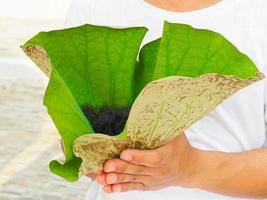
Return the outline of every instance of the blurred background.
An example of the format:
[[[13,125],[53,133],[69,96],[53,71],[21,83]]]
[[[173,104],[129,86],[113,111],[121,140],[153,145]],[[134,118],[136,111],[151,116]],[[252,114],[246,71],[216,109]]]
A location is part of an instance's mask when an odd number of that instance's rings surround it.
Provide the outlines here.
[[[60,29],[64,27],[64,20],[71,0],[0,0],[0,200],[70,200],[76,200],[83,199],[86,190],[90,183],[90,179],[84,178],[75,183],[69,183],[49,172],[48,167],[49,161],[53,159],[64,159],[60,147],[60,138],[55,128],[42,103],[44,93],[48,80],[42,73],[24,54],[20,49],[21,45],[40,31],[46,31],[54,29]]]

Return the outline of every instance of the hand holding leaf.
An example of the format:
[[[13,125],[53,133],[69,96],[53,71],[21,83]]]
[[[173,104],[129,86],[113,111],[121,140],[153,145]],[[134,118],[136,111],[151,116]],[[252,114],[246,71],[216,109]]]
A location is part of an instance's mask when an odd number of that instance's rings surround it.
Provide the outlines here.
[[[237,49],[220,34],[207,30],[196,29],[190,26],[181,24],[174,24],[165,22],[162,38],[149,43],[140,50],[138,62],[136,59],[141,42],[147,29],[140,27],[120,29],[100,26],[86,25],[70,29],[41,33],[26,43],[22,48],[31,59],[51,78],[44,99],[44,103],[62,137],[66,153],[66,158],[64,164],[53,160],[50,164],[51,171],[71,181],[79,179],[79,170],[83,174],[101,169],[105,160],[118,157],[122,150],[127,148],[152,149],[159,147],[175,138],[181,132],[206,115],[227,98],[239,90],[263,78],[263,74],[259,72],[251,60]],[[82,110],[88,106],[98,113],[107,108],[116,109],[132,107],[128,119],[122,132],[112,138],[102,133],[95,134],[91,124],[87,120]]]

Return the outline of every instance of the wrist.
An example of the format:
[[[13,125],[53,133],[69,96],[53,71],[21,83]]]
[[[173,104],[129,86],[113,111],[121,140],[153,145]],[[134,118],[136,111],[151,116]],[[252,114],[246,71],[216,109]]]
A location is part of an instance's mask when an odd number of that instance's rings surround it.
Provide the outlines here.
[[[220,186],[225,184],[233,178],[237,176],[242,169],[244,165],[243,160],[243,156],[237,153],[228,153],[213,151],[206,151],[202,150],[194,149],[194,153],[192,153],[192,159],[191,163],[192,167],[188,168],[191,170],[191,176],[188,176],[189,180],[188,179],[186,187],[196,188],[201,189],[208,190],[216,187],[220,188]],[[237,165],[238,162],[238,167]]]
[[[204,167],[203,166],[205,162],[207,154],[207,152],[192,147],[191,151],[190,149],[190,154],[188,154],[188,161],[185,167],[186,169],[184,174],[185,174],[184,178],[183,179],[183,184],[181,184],[185,187],[192,188],[199,188],[199,185],[203,184],[201,183],[204,177],[205,171],[206,171]]]
[[[184,135],[181,135],[172,141],[173,150],[174,154],[172,155],[172,159],[173,163],[171,164],[176,168],[174,168],[176,176],[174,176],[173,185],[175,186],[190,187],[188,188],[196,187],[198,186],[200,181],[203,176],[204,171],[203,171],[202,167],[205,162],[206,155],[206,151],[200,150],[192,146]]]

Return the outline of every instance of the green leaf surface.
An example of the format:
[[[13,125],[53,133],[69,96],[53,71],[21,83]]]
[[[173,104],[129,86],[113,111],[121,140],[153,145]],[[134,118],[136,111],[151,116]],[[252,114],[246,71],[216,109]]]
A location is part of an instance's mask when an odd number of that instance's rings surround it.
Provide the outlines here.
[[[26,43],[22,48],[44,72],[51,77],[44,99],[44,103],[58,130],[63,140],[66,155],[64,164],[53,160],[50,164],[51,171],[64,178],[70,181],[74,181],[78,179],[79,168],[81,160],[74,156],[72,149],[72,142],[78,137],[84,134],[94,132],[86,118],[82,112],[82,108],[86,106],[92,107],[96,112],[105,107],[128,107],[133,103],[134,97],[134,72],[136,63],[136,59],[140,45],[147,29],[142,27],[118,29],[108,27],[89,25],[88,24],[78,27],[69,29],[46,32],[42,32]]]
[[[159,48],[160,44],[160,39],[158,39],[153,41],[152,41],[143,46],[139,54],[139,61],[136,68],[135,75],[135,96],[137,96],[144,87],[147,84],[151,81],[154,73],[154,71],[156,64],[158,53]]]
[[[230,42],[226,38],[220,34],[209,30],[194,28],[188,25],[165,22],[163,33],[158,53],[155,70],[154,69],[153,80],[168,76],[175,75],[191,77],[195,77],[205,73],[217,73],[223,75],[234,75],[239,78],[246,79],[256,75],[257,69],[254,63],[250,59],[249,57],[242,53]]]
[[[75,181],[78,177],[77,171],[79,168],[81,161],[80,159],[74,157],[72,150],[72,144],[75,139],[82,135],[86,133],[92,133],[93,129],[84,115],[81,109],[68,87],[64,81],[58,73],[56,69],[53,69],[49,83],[46,91],[44,100],[44,104],[47,108],[49,113],[61,136],[64,145],[65,153],[65,162],[61,163],[57,161],[52,161],[50,164],[50,168],[52,172],[60,176],[65,178],[70,181]]]
[[[26,43],[23,47],[35,45],[39,45],[45,49],[49,57],[54,68],[56,68],[72,92],[74,97],[80,106],[91,105],[97,111],[104,106],[108,107],[112,106],[121,107],[129,106],[133,101],[133,75],[136,61],[136,57],[142,40],[147,30],[146,28],[133,28],[117,29],[108,27],[89,25],[87,24],[82,26],[74,28],[40,33],[35,37]]]
[[[251,60],[220,34],[209,30],[196,29],[188,25],[165,22],[162,37],[147,44],[140,50],[138,62],[137,55],[143,38],[147,30],[143,27],[123,28],[115,28],[91,25],[88,24],[74,28],[40,33],[21,47],[25,52],[50,78],[49,84],[44,97],[44,103],[62,138],[66,153],[64,162],[52,161],[49,166],[52,172],[70,181],[76,181],[79,177],[79,170],[82,160],[74,155],[72,147],[75,140],[81,137],[82,144],[91,148],[95,151],[90,155],[84,154],[84,150],[80,151],[78,144],[76,151],[83,154],[93,169],[101,167],[99,163],[103,163],[104,159],[115,156],[127,146],[139,148],[154,148],[166,142],[176,134],[170,131],[164,135],[164,131],[173,126],[167,124],[175,121],[179,113],[191,112],[187,116],[195,116],[194,119],[188,119],[183,115],[183,122],[174,127],[177,133],[205,115],[219,103],[242,87],[235,87],[227,84],[222,90],[233,88],[232,93],[219,97],[214,96],[214,104],[198,114],[189,101],[197,99],[194,95],[183,97],[186,92],[178,93],[185,87],[184,91],[195,90],[189,94],[203,94],[202,90],[195,89],[195,79],[191,80],[192,87],[187,85],[190,81],[183,79],[187,77],[197,77],[205,74],[212,73],[219,77],[223,75],[229,75],[236,81],[244,81],[244,87],[248,84],[263,78],[261,73],[257,76],[258,69]],[[113,138],[98,135],[94,138],[93,135],[83,136],[87,133],[95,133],[90,124],[82,112],[83,108],[89,106],[97,112],[104,108],[119,108],[130,107],[135,102],[137,106],[131,113],[131,123],[127,122],[123,132]],[[179,76],[177,80],[181,81],[182,85],[176,84],[167,86],[174,87],[176,92],[171,89],[163,96],[154,91],[150,93],[136,103],[135,99],[140,93],[152,81],[170,76]],[[104,152],[97,152],[99,147],[97,142],[101,142],[102,148],[112,143],[116,146],[106,148],[107,155],[100,155],[98,162],[90,159]],[[221,88],[215,84],[212,89],[207,83],[212,79],[207,75],[202,89],[206,87],[209,93]],[[159,107],[155,105],[162,105],[161,99],[168,102],[168,106]],[[86,143],[81,136],[95,139]],[[158,92],[166,86],[159,84]],[[114,155],[108,154],[109,149],[113,149]],[[183,105],[179,103],[178,98],[184,100]],[[173,114],[172,121],[168,116]],[[155,119],[150,116],[156,116],[159,120]],[[86,162],[82,166],[88,166]],[[197,102],[195,108],[199,107]],[[221,93],[216,92],[217,96]]]

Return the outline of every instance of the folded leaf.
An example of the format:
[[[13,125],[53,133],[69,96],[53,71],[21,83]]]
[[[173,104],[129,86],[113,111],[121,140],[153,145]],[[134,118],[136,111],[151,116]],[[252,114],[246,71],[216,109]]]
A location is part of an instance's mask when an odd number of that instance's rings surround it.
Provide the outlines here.
[[[160,46],[160,39],[159,39],[152,41],[143,46],[139,54],[139,61],[136,68],[135,73],[135,96],[137,96],[144,87],[147,84],[152,80],[157,59],[159,46]]]
[[[172,76],[151,82],[145,87],[136,99],[132,107],[127,123],[127,137],[122,139],[116,139],[110,136],[105,136],[99,133],[96,138],[94,135],[84,135],[75,140],[74,145],[74,151],[75,155],[82,158],[82,164],[80,170],[82,174],[87,174],[91,172],[96,172],[102,169],[103,163],[109,159],[119,157],[122,150],[127,148],[142,149],[154,149],[163,145],[170,141],[197,121],[205,116],[224,100],[239,90],[251,84],[264,78],[263,73],[257,73],[256,76],[246,80],[239,79],[234,76],[225,76],[208,73],[195,78]]]
[[[82,109],[87,106],[92,107],[97,113],[101,108],[108,107],[130,107],[134,99],[133,76],[136,63],[136,59],[140,45],[147,29],[142,27],[119,29],[114,28],[90,25],[87,24],[79,27],[69,29],[46,32],[42,32],[27,42],[22,48],[29,57],[43,70],[46,75],[51,76],[49,84],[44,97],[44,103],[58,130],[62,138],[66,152],[65,163],[61,163],[53,160],[50,164],[50,170],[60,176],[70,181],[74,181],[78,179],[78,174],[81,160],[73,155],[72,146],[74,139],[86,133],[94,133],[93,129],[82,112]]]
[[[139,95],[136,99],[132,107],[127,123],[127,128],[124,133],[125,137],[129,139],[129,144],[131,148],[144,149],[154,149],[168,142],[211,111],[224,100],[239,90],[263,78],[263,74],[259,73],[254,63],[246,56],[220,34],[209,30],[196,29],[188,25],[180,24],[176,24],[165,22],[162,38],[148,43],[141,50],[139,56],[139,61],[135,73],[135,94]],[[91,169],[101,170],[103,161],[110,159],[110,154],[106,151],[95,152],[95,149],[87,148],[82,154],[80,152],[75,155],[82,158],[83,164],[79,170],[88,172]],[[86,168],[86,163],[89,164],[89,161],[83,156],[89,154],[100,155],[95,157],[98,164],[97,166],[90,163],[90,168]],[[74,146],[78,148],[80,139],[84,141],[82,136],[75,141]],[[101,139],[102,145],[107,144],[107,140],[111,140],[112,137]],[[86,136],[88,144],[92,145],[91,136]],[[109,155],[107,159],[103,159],[103,155]],[[113,158],[119,156],[119,154],[114,154]],[[117,145],[113,142],[113,149]],[[95,140],[96,143],[101,140]],[[101,156],[101,160],[97,159]],[[168,77],[163,79],[158,78]],[[139,94],[142,89],[144,90]]]
[[[80,175],[84,175],[88,174],[92,172],[96,172],[103,169],[102,168],[103,164],[106,160],[114,158],[119,157],[120,154],[122,150],[132,147],[130,141],[128,137],[121,139],[114,137],[102,134],[87,134],[82,136],[77,139],[73,146],[73,150],[75,154],[77,157],[81,157],[83,161],[80,168]]]
[[[127,132],[132,144],[131,148],[144,149],[153,149],[161,146],[165,144],[213,110],[227,98],[241,89],[251,84],[264,78],[264,74],[259,72],[255,76],[248,79],[240,79],[230,75],[221,75],[209,73],[193,78],[189,77],[171,76],[151,82],[145,87],[136,99],[132,107],[127,123]]]
[[[44,104],[47,108],[63,140],[66,153],[65,162],[52,161],[49,166],[52,172],[70,181],[78,180],[80,174],[85,174],[101,169],[105,160],[118,157],[121,151],[127,148],[154,149],[168,142],[184,130],[206,115],[227,98],[239,90],[263,78],[263,74],[259,72],[253,62],[220,34],[209,30],[196,29],[188,25],[165,22],[162,37],[147,44],[140,50],[138,62],[136,59],[141,43],[147,29],[141,27],[117,29],[103,26],[85,25],[74,28],[40,33],[21,47],[26,53],[50,78],[49,84],[44,97]],[[90,107],[96,114],[106,109],[121,108],[125,110],[132,106],[131,111],[123,131],[116,136],[112,137],[100,133],[96,134],[90,134],[95,132],[83,113],[84,108]]]
[[[54,173],[65,178],[70,181],[75,181],[78,177],[77,171],[80,167],[81,161],[79,158],[75,158],[72,151],[72,144],[74,140],[85,133],[91,133],[94,131],[88,121],[85,117],[81,109],[68,87],[64,81],[58,73],[56,69],[53,69],[50,80],[49,84],[46,91],[44,100],[44,104],[48,109],[48,111],[61,135],[64,144],[65,154],[65,160],[63,164],[57,161],[52,161],[50,164],[50,170]]]

